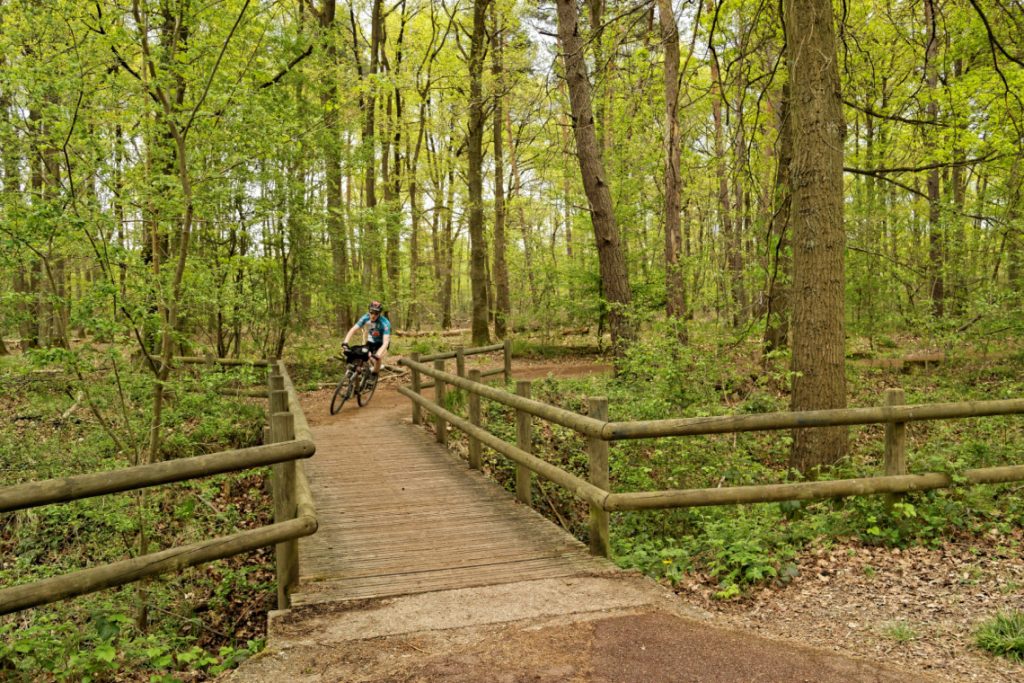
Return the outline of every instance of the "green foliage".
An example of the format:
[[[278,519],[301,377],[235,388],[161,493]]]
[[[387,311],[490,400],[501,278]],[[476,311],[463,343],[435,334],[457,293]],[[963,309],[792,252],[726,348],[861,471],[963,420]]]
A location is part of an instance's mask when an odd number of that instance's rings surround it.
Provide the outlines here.
[[[18,681],[53,680],[117,680],[127,672],[150,671],[169,680],[194,677],[196,671],[211,675],[230,667],[261,647],[260,637],[245,620],[233,626],[217,624],[214,631],[233,633],[231,637],[214,636],[206,622],[239,609],[241,601],[261,605],[273,592],[268,550],[255,556],[219,561],[150,583],[151,633],[139,634],[125,614],[133,609],[133,587],[87,595],[0,620],[0,679]],[[266,469],[190,481],[147,491],[99,497],[11,513],[0,518],[0,553],[6,558],[0,567],[0,585],[16,585],[122,559],[138,553],[137,532],[147,528],[152,549],[192,542],[269,522],[271,506],[262,488]],[[0,459],[0,485],[125,467],[132,452],[122,451],[112,438],[146,437],[146,397],[153,386],[147,374],[118,363],[118,381],[108,372],[109,386],[91,375],[89,385],[78,385],[64,367],[81,362],[85,372],[92,372],[82,358],[95,362],[96,356],[64,355],[57,369],[43,353],[4,360],[3,366],[20,371],[45,361],[39,381],[17,383],[0,397]],[[220,386],[254,381],[252,369],[208,372],[203,368],[194,375],[183,369],[168,384],[171,397],[163,415],[169,436],[163,444],[163,455],[170,458],[252,445],[260,441],[263,407],[216,394]],[[89,398],[107,423],[105,428],[83,404]],[[202,616],[194,613],[203,604]]]
[[[53,613],[37,618],[31,625],[22,628],[13,623],[0,624],[0,671],[4,672],[4,680],[30,682],[46,676],[58,681],[103,681],[118,680],[118,673],[149,672],[152,681],[178,681],[175,672],[189,672],[189,679],[199,672],[213,677],[234,667],[263,648],[263,640],[251,640],[243,644],[222,646],[211,652],[190,643],[188,638],[172,637],[169,642],[166,634],[139,634],[133,626],[131,618],[121,613],[95,612],[84,626],[68,621]]]
[[[889,639],[899,643],[905,643],[915,639],[919,636],[910,625],[903,621],[898,621],[886,625],[882,633]]]
[[[920,422],[912,424],[908,458],[911,472],[948,472],[956,487],[898,496],[854,496],[843,499],[622,513],[611,515],[611,545],[616,562],[668,581],[701,580],[713,582],[718,598],[731,598],[760,583],[790,581],[798,575],[796,559],[806,546],[828,543],[831,538],[852,539],[865,544],[898,547],[916,545],[939,546],[949,539],[984,533],[1006,538],[1011,548],[1024,518],[1024,496],[1009,488],[964,485],[963,470],[1014,462],[1023,434],[1018,418],[993,417],[969,421]],[[568,379],[545,378],[532,384],[536,399],[585,414],[588,396],[608,395],[613,421],[786,409],[786,371],[768,371],[749,379],[743,374],[712,368],[712,362],[698,360],[699,347],[675,356],[691,368],[707,368],[705,376],[688,377],[704,397],[681,406],[680,391],[661,379],[661,368],[652,371],[647,364],[666,364],[669,342],[650,341],[629,352],[623,373],[617,378],[597,376]],[[793,481],[797,475],[786,468],[791,435],[784,432],[747,433],[615,442],[611,446],[610,469],[613,490],[620,492],[668,489],[697,489]],[[958,397],[1019,395],[1022,383],[1013,358],[1001,363],[990,362],[953,367],[948,374],[893,375],[871,369],[851,376],[852,406],[876,403],[882,386],[891,386],[897,378],[907,391],[909,402],[940,402]],[[533,446],[536,455],[580,476],[587,476],[586,443],[578,434],[538,421]],[[820,476],[824,479],[856,478],[881,474],[884,428],[867,426],[851,431],[852,455]],[[515,441],[514,411],[490,402],[484,402],[488,430],[507,441]],[[586,540],[586,507],[559,500],[559,514],[582,540]],[[514,485],[513,469],[500,458],[492,458],[488,466],[509,489]]]
[[[975,642],[979,647],[992,653],[1019,662],[1024,661],[1024,612],[1016,611],[1005,613],[1000,613],[982,624],[975,633]]]
[[[738,596],[745,588],[771,579],[786,583],[796,575],[796,568],[792,561],[801,543],[775,506],[730,507],[685,511],[661,511],[617,517],[613,526],[613,548],[616,560],[621,566],[635,568],[656,577],[678,583],[687,572],[702,572],[717,583],[716,597],[726,599]]]

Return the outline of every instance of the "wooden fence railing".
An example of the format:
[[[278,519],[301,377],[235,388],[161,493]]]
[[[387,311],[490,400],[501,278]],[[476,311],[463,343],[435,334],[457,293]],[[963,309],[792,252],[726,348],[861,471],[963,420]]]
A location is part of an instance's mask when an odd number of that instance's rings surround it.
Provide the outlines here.
[[[421,356],[419,353],[413,353],[410,357],[415,362],[424,363],[430,361],[443,361],[449,359],[456,359],[456,372],[461,377],[466,377],[465,360],[467,356],[490,353],[497,351],[503,351],[503,367],[480,371],[480,377],[487,377],[499,374],[503,374],[506,383],[510,381],[511,377],[512,355],[511,340],[507,339],[501,343],[488,346],[467,349],[461,346],[452,351]],[[414,391],[418,393],[423,389],[435,387],[433,382],[422,383],[418,373],[413,372],[412,381]],[[421,418],[419,406],[414,403],[413,408],[413,420],[418,425]]]
[[[914,421],[950,419],[1024,413],[1024,399],[904,405],[902,389],[889,389],[886,395],[887,405],[881,407],[770,413],[750,415],[621,422],[608,422],[606,397],[589,398],[589,415],[585,416],[531,399],[529,381],[517,381],[515,394],[480,383],[481,373],[471,370],[468,377],[444,372],[444,360],[435,360],[433,368],[412,358],[399,361],[412,371],[412,389],[399,386],[399,391],[413,402],[413,421],[420,423],[420,407],[435,415],[436,439],[446,444],[448,423],[468,435],[470,467],[480,468],[480,445],[486,445],[516,463],[516,498],[529,505],[532,474],[537,474],[568,489],[590,504],[590,547],[593,554],[608,556],[608,512],[619,511],[802,500],[858,495],[889,494],[953,487],[953,477],[944,473],[907,474],[906,464],[906,423]],[[867,424],[886,424],[885,475],[851,479],[716,488],[612,493],[609,483],[608,442],[614,440]],[[530,452],[532,416],[575,430],[586,437],[589,459],[589,482],[538,458]],[[481,397],[515,408],[517,417],[517,444],[509,444],[481,428],[479,401]],[[970,484],[999,483],[1024,480],[1024,464],[966,470],[957,477]],[[468,419],[454,414],[443,407],[448,384],[468,392]],[[436,388],[434,401],[419,394],[421,374],[434,378]]]
[[[275,522],[269,525],[67,574],[0,590],[0,615],[132,582],[272,545],[276,548],[279,609],[289,606],[289,592],[298,578],[297,538],[314,534],[317,528],[316,514],[303,466],[296,467],[296,460],[311,457],[316,450],[287,368],[279,361],[257,363],[270,366],[267,393],[269,399],[267,445],[71,477],[19,484],[0,489],[0,513],[199,478],[221,473],[272,465]],[[178,362],[206,362],[210,359],[178,358]],[[222,364],[234,364],[223,359],[215,359]]]

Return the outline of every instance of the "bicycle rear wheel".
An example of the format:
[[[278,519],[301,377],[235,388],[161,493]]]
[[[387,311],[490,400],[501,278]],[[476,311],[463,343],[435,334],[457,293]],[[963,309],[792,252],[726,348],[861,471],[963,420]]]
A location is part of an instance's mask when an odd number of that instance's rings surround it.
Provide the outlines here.
[[[364,372],[361,390],[357,395],[357,402],[359,406],[365,406],[371,399],[376,387],[378,379],[378,375],[370,372],[368,368]]]
[[[352,381],[347,373],[338,384],[332,397],[330,405],[330,414],[333,415],[340,411],[345,403],[352,395]]]

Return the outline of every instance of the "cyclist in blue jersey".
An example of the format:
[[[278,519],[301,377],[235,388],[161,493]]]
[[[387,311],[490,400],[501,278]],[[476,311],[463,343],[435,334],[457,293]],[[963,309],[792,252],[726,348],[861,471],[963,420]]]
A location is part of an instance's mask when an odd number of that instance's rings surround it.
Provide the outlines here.
[[[372,363],[372,371],[375,375],[378,372],[389,345],[391,333],[391,323],[383,314],[383,306],[379,301],[373,300],[369,305],[367,313],[362,316],[348,332],[343,343],[343,347],[347,348],[351,337],[360,329],[364,329],[367,341],[366,343]]]

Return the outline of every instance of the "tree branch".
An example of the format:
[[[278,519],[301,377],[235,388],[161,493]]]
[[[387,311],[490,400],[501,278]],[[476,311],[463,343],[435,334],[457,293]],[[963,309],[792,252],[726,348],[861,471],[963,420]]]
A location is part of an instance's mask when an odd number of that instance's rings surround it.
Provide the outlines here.
[[[305,51],[296,57],[290,62],[276,75],[271,79],[263,83],[258,87],[261,89],[266,88],[274,85],[280,81],[283,77],[289,73],[291,69],[313,53],[314,47],[312,43]]]

